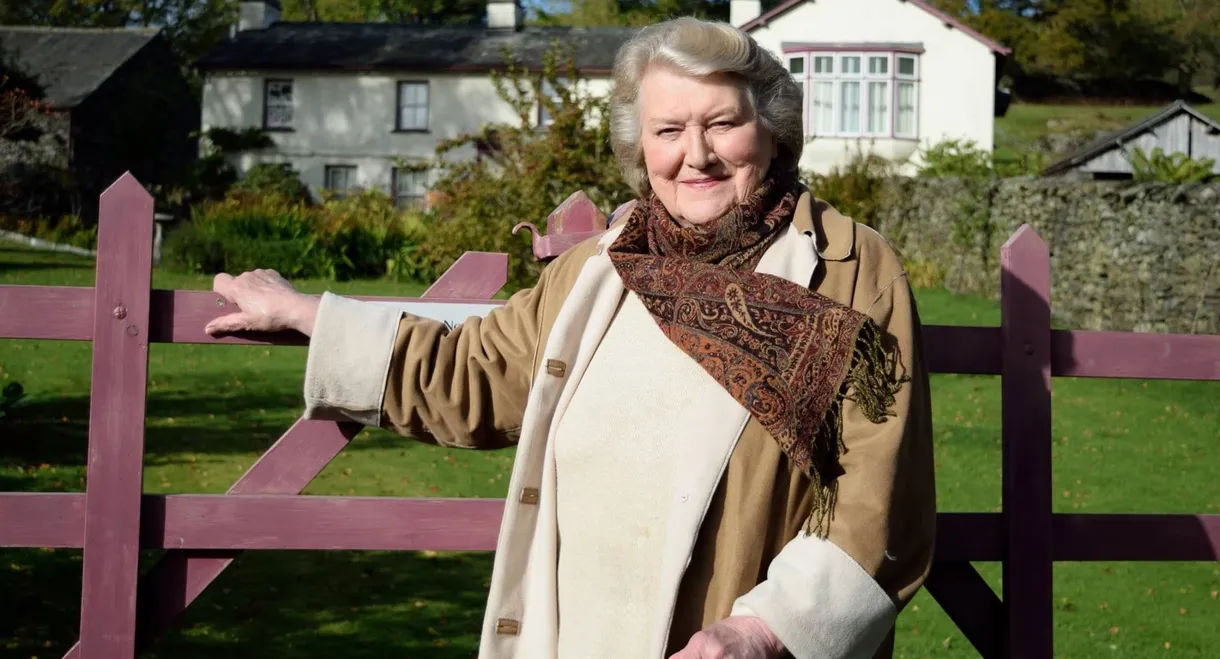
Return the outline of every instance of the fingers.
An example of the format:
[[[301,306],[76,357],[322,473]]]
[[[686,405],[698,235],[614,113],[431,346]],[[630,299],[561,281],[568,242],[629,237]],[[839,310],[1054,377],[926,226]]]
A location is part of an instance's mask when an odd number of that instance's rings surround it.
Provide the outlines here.
[[[213,336],[221,334],[255,329],[254,324],[254,319],[246,313],[235,313],[216,318],[207,324],[205,331],[208,335]]]

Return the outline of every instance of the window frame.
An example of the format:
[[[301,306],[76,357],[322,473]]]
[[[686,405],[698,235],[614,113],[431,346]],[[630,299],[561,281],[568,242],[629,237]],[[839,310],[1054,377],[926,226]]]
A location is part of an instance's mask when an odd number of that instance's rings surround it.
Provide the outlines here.
[[[322,188],[327,192],[340,199],[345,198],[353,191],[359,188],[358,184],[354,179],[358,179],[359,169],[358,165],[350,164],[337,163],[324,165],[324,178]],[[332,173],[340,170],[348,172],[347,188],[339,189],[331,186],[331,177]]]
[[[429,171],[424,171],[404,170],[404,168],[394,166],[391,171],[391,193],[395,208],[402,209],[410,209],[426,210],[428,206],[429,180]],[[405,206],[401,203],[403,198],[416,198],[413,196],[405,196],[400,194],[400,183],[402,183],[404,173],[413,176],[423,176],[423,189],[422,194],[418,196],[419,203],[417,207]]]
[[[296,107],[295,80],[291,78],[265,78],[263,86],[263,108],[262,127],[264,131],[275,132],[295,132]],[[270,121],[271,109],[271,89],[273,85],[284,85],[288,85],[290,97],[288,107],[291,112],[291,117],[287,125],[271,125]]]
[[[414,80],[397,80],[395,87],[395,124],[394,133],[430,133],[431,115],[431,97],[430,80]],[[403,122],[403,111],[407,106],[403,104],[403,88],[409,85],[418,85],[423,87],[425,95],[423,107],[424,111],[424,127],[406,127]],[[413,105],[408,107],[417,108],[421,106]]]
[[[783,54],[787,70],[803,87],[803,123],[807,136],[834,138],[884,138],[902,140],[918,140],[920,121],[920,76],[922,49],[887,46],[870,47],[860,46],[829,46],[800,46],[785,48]],[[912,84],[914,90],[912,132],[898,132],[899,83]],[[858,130],[843,130],[843,102],[845,84],[859,84]],[[869,130],[871,116],[870,107],[871,87],[872,83],[884,83],[885,116],[880,120],[880,130]],[[818,87],[824,87],[830,82],[828,109],[831,118],[829,131],[820,130],[822,116],[816,112],[825,104]],[[898,74],[900,60],[911,59],[914,64],[914,74]],[[852,58],[859,58],[859,73],[844,73],[845,65]],[[874,58],[884,58],[884,73],[871,73]],[[804,57],[803,73],[791,73],[792,63]],[[823,64],[823,71],[818,71],[818,64]]]

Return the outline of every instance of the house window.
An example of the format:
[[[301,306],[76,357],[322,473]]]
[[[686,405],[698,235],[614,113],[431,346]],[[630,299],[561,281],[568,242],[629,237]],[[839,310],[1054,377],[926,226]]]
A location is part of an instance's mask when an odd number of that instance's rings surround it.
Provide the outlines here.
[[[426,171],[416,171],[399,168],[394,168],[392,175],[395,206],[401,209],[422,209],[426,207],[427,187],[428,176]]]
[[[270,130],[291,130],[293,126],[294,115],[293,80],[266,80],[264,87],[264,128]]]
[[[325,178],[324,187],[340,198],[345,197],[357,187],[357,167],[350,165],[326,165],[325,170]]]
[[[856,52],[838,52],[834,47],[807,47],[808,52],[790,52],[786,54],[788,69],[808,97],[805,118],[807,134],[811,136],[838,137],[889,137],[916,138],[918,134],[918,119],[919,55],[914,53],[874,51]]]
[[[429,127],[429,87],[427,82],[399,82],[397,98],[397,124],[396,129],[400,131],[427,131]]]
[[[900,137],[913,138],[917,137],[918,77],[918,61],[915,56],[898,54],[896,58],[896,67],[895,122],[894,131],[896,136]]]

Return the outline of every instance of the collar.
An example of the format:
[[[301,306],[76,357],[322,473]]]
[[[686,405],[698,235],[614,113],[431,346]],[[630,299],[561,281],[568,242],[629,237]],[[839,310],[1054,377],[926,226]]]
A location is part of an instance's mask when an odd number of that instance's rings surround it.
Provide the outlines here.
[[[826,202],[815,197],[806,189],[799,198],[794,215],[793,224],[807,235],[815,234],[817,251],[820,258],[830,261],[844,261],[850,259],[854,254],[855,222],[850,218],[841,214]]]

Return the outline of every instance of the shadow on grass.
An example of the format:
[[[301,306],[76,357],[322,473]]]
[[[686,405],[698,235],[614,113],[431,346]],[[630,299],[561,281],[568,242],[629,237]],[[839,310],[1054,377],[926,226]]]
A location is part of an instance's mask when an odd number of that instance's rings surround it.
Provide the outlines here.
[[[163,465],[193,462],[196,456],[241,456],[252,459],[262,454],[291,427],[298,417],[299,403],[297,398],[274,394],[256,394],[246,390],[240,394],[203,396],[179,392],[149,393],[146,411],[150,424],[145,428],[145,465]],[[26,402],[8,418],[0,421],[0,491],[83,491],[83,470],[87,461],[89,399],[83,396],[47,398]],[[346,450],[353,451],[416,444],[415,440],[383,431],[364,434]],[[15,478],[3,474],[3,468],[15,469],[29,478]]]
[[[465,659],[475,655],[491,566],[491,554],[442,554],[367,552],[254,552],[243,555],[190,607],[181,622],[141,657],[296,659],[342,657],[369,659],[399,656]],[[13,550],[0,552],[0,592],[11,593],[0,601],[0,657],[60,657],[78,637],[80,551]],[[145,564],[150,565],[159,552],[144,552]]]

